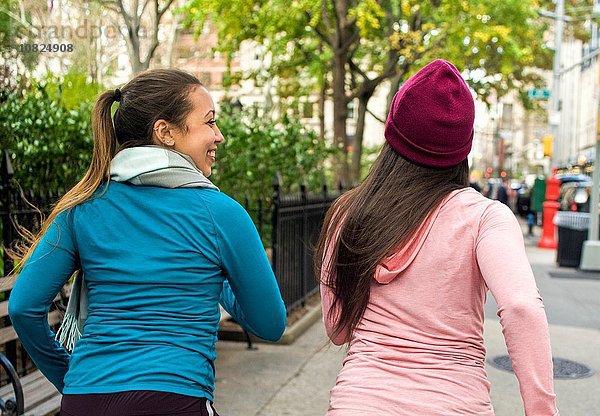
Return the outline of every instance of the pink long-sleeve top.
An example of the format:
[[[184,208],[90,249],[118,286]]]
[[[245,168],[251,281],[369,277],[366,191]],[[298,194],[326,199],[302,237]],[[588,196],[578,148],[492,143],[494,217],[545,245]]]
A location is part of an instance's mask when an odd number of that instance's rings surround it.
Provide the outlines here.
[[[500,321],[515,373],[518,379],[526,416],[558,416],[553,385],[552,361],[548,326],[543,304],[525,252],[520,226],[511,211],[503,204],[489,200],[471,188],[451,192],[425,220],[408,244],[380,264],[372,281],[369,302],[363,317],[352,335],[347,355],[331,393],[328,416],[381,415],[441,416],[462,415],[494,416],[490,396],[490,386],[484,366],[486,352],[483,340],[484,305],[488,288],[496,300]],[[333,299],[331,290],[321,283],[324,323],[331,339],[337,315],[330,309]],[[332,338],[333,343],[340,345],[345,334]],[[327,277],[324,270],[321,281]]]

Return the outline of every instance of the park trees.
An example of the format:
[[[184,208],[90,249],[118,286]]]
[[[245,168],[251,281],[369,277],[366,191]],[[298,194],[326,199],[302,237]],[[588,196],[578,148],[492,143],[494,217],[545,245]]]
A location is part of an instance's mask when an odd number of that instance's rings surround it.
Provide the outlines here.
[[[390,86],[389,102],[401,83],[434,57],[452,60],[465,75],[471,86],[485,102],[492,94],[501,95],[514,88],[521,91],[544,81],[532,68],[548,69],[551,65],[551,50],[543,38],[550,22],[537,14],[541,7],[553,8],[551,0],[473,0],[469,1],[439,0],[267,0],[254,1],[244,0],[190,0],[187,4],[188,22],[200,29],[208,19],[216,26],[219,36],[219,49],[231,55],[238,50],[243,40],[256,41],[273,63],[260,75],[264,78],[276,79],[285,85],[296,83],[305,87],[297,89],[299,94],[326,92],[333,102],[333,142],[342,152],[336,163],[337,176],[346,183],[357,181],[360,170],[365,117],[369,110],[369,102],[377,88],[384,83]],[[346,122],[347,106],[352,101],[358,101],[358,119],[351,155],[348,154]],[[573,0],[574,5],[589,0]]]

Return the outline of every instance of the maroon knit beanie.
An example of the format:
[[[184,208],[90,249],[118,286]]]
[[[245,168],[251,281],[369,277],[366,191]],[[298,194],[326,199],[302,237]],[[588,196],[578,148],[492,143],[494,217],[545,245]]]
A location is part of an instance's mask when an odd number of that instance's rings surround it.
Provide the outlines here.
[[[454,65],[447,61],[439,59],[427,65],[407,81],[394,96],[385,125],[385,137],[389,145],[402,156],[410,161],[420,165],[436,168],[444,168],[456,165],[465,159],[471,150],[475,112],[473,98],[464,80]]]

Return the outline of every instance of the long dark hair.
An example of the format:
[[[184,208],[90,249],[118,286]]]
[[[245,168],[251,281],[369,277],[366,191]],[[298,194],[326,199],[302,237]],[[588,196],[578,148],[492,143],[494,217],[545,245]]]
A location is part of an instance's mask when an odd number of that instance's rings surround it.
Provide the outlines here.
[[[153,144],[153,126],[155,121],[163,119],[186,131],[185,119],[193,109],[193,104],[188,96],[194,87],[202,85],[196,77],[180,70],[170,69],[155,69],[140,73],[120,89],[120,94],[115,90],[110,90],[100,94],[96,101],[92,114],[93,151],[90,165],[83,178],[59,200],[48,217],[43,222],[41,229],[36,235],[26,232],[22,233],[25,241],[13,251],[12,257],[19,261],[13,272],[18,273],[54,220],[61,212],[84,202],[90,198],[102,183],[108,183],[110,179],[109,167],[112,159],[119,149]],[[111,107],[119,99],[118,106],[112,118]]]
[[[325,276],[323,283],[333,290],[334,300],[330,312],[339,313],[339,318],[334,327],[334,337],[345,331],[347,343],[364,313],[370,296],[370,284],[377,266],[384,258],[392,254],[410,239],[431,211],[435,209],[450,192],[468,186],[468,163],[466,159],[458,165],[445,169],[433,169],[414,164],[403,158],[386,143],[362,184],[338,198],[327,213],[314,256],[315,276]],[[331,259],[326,265],[323,259],[327,253]],[[336,241],[330,241],[337,235]]]

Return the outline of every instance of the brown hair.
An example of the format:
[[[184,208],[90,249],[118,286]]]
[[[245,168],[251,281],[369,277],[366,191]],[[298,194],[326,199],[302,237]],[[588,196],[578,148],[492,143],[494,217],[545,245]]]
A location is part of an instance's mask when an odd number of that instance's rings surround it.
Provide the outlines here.
[[[384,258],[394,253],[414,234],[430,212],[436,208],[448,193],[468,186],[468,163],[466,159],[458,165],[445,169],[435,169],[416,165],[403,158],[386,143],[362,184],[338,198],[326,215],[314,257],[315,276],[326,276],[323,283],[333,290],[334,301],[329,312],[340,314],[334,329],[334,337],[346,332],[345,342],[349,341],[353,332],[363,315],[369,300],[371,281],[377,266]],[[326,254],[332,259],[324,265],[324,258]],[[337,236],[333,246],[331,239]]]
[[[189,94],[194,87],[202,85],[196,77],[180,70],[170,69],[157,69],[141,72],[120,89],[120,98],[117,90],[110,90],[103,93],[97,98],[92,114],[93,151],[90,165],[83,178],[58,201],[47,218],[43,221],[41,229],[37,234],[23,233],[25,244],[17,247],[13,256],[19,261],[13,272],[20,272],[42,237],[59,214],[91,198],[101,184],[110,182],[110,163],[117,151],[126,148],[153,144],[153,126],[156,120],[163,119],[186,131],[185,119],[193,108],[193,104],[189,98]],[[111,106],[119,100],[118,108],[111,118]]]

